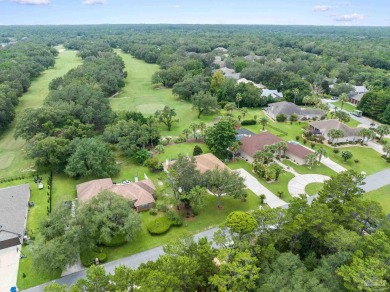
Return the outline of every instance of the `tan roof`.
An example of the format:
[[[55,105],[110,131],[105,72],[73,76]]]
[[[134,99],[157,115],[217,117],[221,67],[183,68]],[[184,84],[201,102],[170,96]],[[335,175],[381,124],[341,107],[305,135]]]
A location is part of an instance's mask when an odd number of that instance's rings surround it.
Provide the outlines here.
[[[209,153],[200,155],[194,157],[196,162],[196,168],[202,173],[203,173],[209,170],[213,170],[218,167],[218,168],[223,169],[229,169],[223,162],[214,155],[212,153]]]
[[[314,153],[313,151],[299,144],[287,143],[288,152],[300,158],[305,159],[308,154],[310,154]]]
[[[77,185],[77,197],[81,202],[85,202],[89,200],[97,195],[104,190],[108,190],[113,192],[129,200],[134,201],[134,206],[136,207],[147,204],[155,202],[152,194],[155,190],[155,187],[153,183],[150,179],[141,181],[135,183],[119,184],[114,184],[110,178],[104,178],[106,179],[101,179],[89,181],[81,184]]]
[[[361,129],[362,128],[352,128],[346,125],[335,119],[330,119],[332,120],[327,120],[317,121],[309,123],[311,126],[319,130],[325,136],[327,136],[329,131],[332,129],[339,129],[343,131],[344,133],[344,137],[356,136],[360,136],[359,133]]]
[[[245,137],[240,140],[241,144],[242,143],[241,147],[241,151],[252,157],[258,151],[263,151],[265,145],[270,145],[283,141],[282,139],[268,132],[264,132],[262,133]]]

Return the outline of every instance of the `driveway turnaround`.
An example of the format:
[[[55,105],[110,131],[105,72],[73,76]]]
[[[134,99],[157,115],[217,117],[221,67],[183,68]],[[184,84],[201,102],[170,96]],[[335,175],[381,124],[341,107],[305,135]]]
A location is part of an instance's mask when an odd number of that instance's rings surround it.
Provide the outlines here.
[[[288,206],[287,202],[286,202],[282,200],[265,187],[261,184],[258,181],[255,177],[245,170],[243,169],[237,169],[236,172],[240,174],[244,179],[244,182],[248,189],[249,189],[258,196],[262,194],[266,195],[265,203],[269,205],[269,207],[273,208],[280,207],[284,207]]]
[[[300,175],[295,177],[289,181],[288,185],[288,189],[290,193],[293,197],[298,197],[302,194],[306,194],[305,189],[308,184],[313,183],[322,183],[325,181],[330,179],[330,177],[328,176],[316,174],[307,174],[303,175]]]

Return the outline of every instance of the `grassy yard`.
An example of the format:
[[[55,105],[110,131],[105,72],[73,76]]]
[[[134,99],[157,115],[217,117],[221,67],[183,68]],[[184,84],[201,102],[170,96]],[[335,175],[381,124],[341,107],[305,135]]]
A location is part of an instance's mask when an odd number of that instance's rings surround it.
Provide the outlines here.
[[[383,187],[373,191],[369,192],[364,195],[364,197],[371,200],[376,201],[380,203],[383,209],[385,214],[386,214],[390,213],[390,185],[387,185]]]
[[[189,142],[187,143],[173,144],[165,147],[165,152],[158,155],[158,157],[161,161],[165,162],[166,158],[167,159],[169,160],[173,158],[177,158],[179,154],[192,156],[194,147],[197,145],[201,147],[203,151],[203,153],[208,153],[210,152],[208,148],[205,144],[201,143],[193,142]]]
[[[51,80],[57,77],[63,76],[66,73],[71,69],[81,64],[81,59],[77,57],[75,51],[63,51],[56,57],[56,62],[54,67],[44,71],[37,79],[33,80],[31,86],[25,94],[20,98],[20,102],[16,108],[16,115],[20,114],[20,112],[27,108],[36,108],[41,106],[49,91],[48,87]],[[34,165],[33,161],[25,158],[23,149],[25,142],[23,139],[19,138],[15,141],[14,136],[15,126],[16,122],[14,121],[5,132],[0,135],[0,177],[7,177],[17,175],[24,172],[27,172],[32,169]]]
[[[141,233],[134,242],[131,242],[119,247],[111,248],[104,248],[104,251],[107,255],[109,261],[115,260],[127,256],[161,245],[174,242],[180,239],[217,226],[225,221],[226,217],[230,212],[238,210],[245,211],[257,210],[260,205],[260,199],[248,190],[248,196],[246,202],[228,197],[223,197],[221,200],[222,206],[221,210],[217,208],[217,198],[211,195],[207,196],[206,202],[206,207],[202,209],[198,216],[196,216],[194,220],[188,220],[180,227],[173,227],[168,233],[157,236],[153,236],[149,234],[146,228],[146,224],[157,217],[151,215],[147,212],[140,213],[141,215],[143,226]]]
[[[311,183],[307,185],[305,189],[306,194],[310,196],[318,194],[319,191],[323,188],[324,184],[322,183]]]
[[[349,103],[344,103],[343,105],[343,109],[347,111],[352,111],[356,110],[356,107],[353,105]],[[341,107],[341,102],[339,101],[335,102],[332,102],[332,104],[340,109]]]
[[[285,159],[282,162],[282,163],[292,168],[297,172],[300,174],[320,174],[324,175],[331,176],[336,174],[336,172],[326,166],[322,164],[316,165],[314,165],[310,167],[306,165],[297,165],[289,160]]]
[[[168,105],[176,110],[179,123],[174,123],[171,131],[167,131],[165,125],[161,126],[162,136],[171,135],[178,135],[193,122],[198,122],[202,121],[208,123],[214,119],[216,115],[202,115],[201,119],[197,119],[197,111],[192,109],[191,103],[180,100],[172,94],[172,90],[164,88],[153,88],[151,81],[152,75],[159,70],[159,66],[155,64],[148,64],[129,55],[117,50],[117,54],[122,57],[125,64],[128,75],[125,81],[126,84],[118,96],[110,100],[113,110],[118,111],[122,110],[139,111],[146,115],[153,115],[156,110],[161,110],[166,105]]]
[[[333,153],[333,148],[323,145],[323,147],[327,150],[329,158],[344,167],[348,169],[352,169],[358,172],[364,171],[368,175],[375,173],[390,167],[390,164],[383,159],[378,152],[368,147],[357,146],[345,147],[339,147],[340,152],[337,154]],[[344,162],[341,156],[341,151],[347,150],[354,154],[352,158],[346,162]],[[356,159],[360,161],[357,163],[353,162]]]
[[[278,192],[283,192],[283,194],[280,198],[287,202],[288,202],[292,200],[293,198],[288,191],[288,190],[287,186],[289,181],[294,177],[294,175],[288,172],[284,172],[280,175],[279,180],[278,182],[268,182],[261,178],[256,174],[252,172],[252,168],[251,164],[243,160],[237,160],[234,162],[229,162],[227,165],[232,169],[237,169],[242,168],[244,169],[255,177],[259,182],[273,193],[278,196]]]

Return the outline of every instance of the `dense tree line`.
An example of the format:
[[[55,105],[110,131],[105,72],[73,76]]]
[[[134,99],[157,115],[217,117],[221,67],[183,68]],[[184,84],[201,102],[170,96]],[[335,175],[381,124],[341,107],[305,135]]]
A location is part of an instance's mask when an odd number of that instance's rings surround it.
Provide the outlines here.
[[[390,124],[390,90],[389,89],[385,90],[382,90],[365,93],[357,107],[358,109],[363,111],[364,115],[380,121],[381,122],[386,124]]]
[[[106,274],[103,267],[94,266],[88,270],[86,279],[81,279],[68,291],[93,291],[88,288],[98,286],[106,291],[131,290],[136,288],[140,291],[322,291],[367,291],[388,290],[390,286],[390,243],[390,225],[379,204],[362,198],[364,192],[361,188],[363,177],[352,170],[337,175],[325,183],[316,200],[309,204],[305,198],[294,199],[290,204],[288,209],[261,209],[251,213],[234,212],[229,215],[219,231],[213,237],[220,249],[216,249],[205,239],[201,239],[197,242],[191,239],[185,239],[164,247],[165,254],[161,256],[154,262],[143,263],[136,269],[120,266],[111,274]],[[53,284],[45,291],[67,291],[65,287]]]
[[[45,45],[30,43],[24,42],[26,43],[17,43],[0,49],[0,131],[4,130],[13,120],[15,116],[15,107],[18,103],[18,99],[23,93],[27,91],[31,84],[31,80],[39,76],[42,71],[50,67],[54,66],[55,61],[55,57],[58,53],[56,50]]]
[[[28,109],[21,113],[15,132],[15,137],[21,137],[27,140],[27,156],[34,159],[38,168],[50,168],[54,171],[64,172],[71,176],[90,176],[104,177],[115,175],[118,171],[113,153],[109,146],[100,139],[95,137],[96,132],[102,132],[106,126],[114,121],[115,116],[109,104],[107,97],[118,91],[124,84],[125,75],[123,62],[120,57],[113,53],[101,52],[95,56],[95,52],[90,52],[91,56],[85,56],[83,64],[71,70],[62,77],[54,79],[50,84],[50,92],[46,99],[43,107],[38,109]]]

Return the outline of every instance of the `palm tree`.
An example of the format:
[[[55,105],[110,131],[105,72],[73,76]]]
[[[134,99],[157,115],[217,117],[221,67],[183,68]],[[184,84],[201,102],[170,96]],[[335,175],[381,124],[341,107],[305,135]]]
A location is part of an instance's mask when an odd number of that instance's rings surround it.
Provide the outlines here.
[[[315,153],[318,159],[319,164],[320,163],[323,156],[324,157],[328,157],[327,151],[322,147],[320,147]]]
[[[185,134],[186,141],[187,141],[190,134],[191,134],[191,130],[187,128],[183,130],[182,133],[184,136]]]
[[[336,139],[344,137],[344,132],[342,130],[336,129],[331,129],[328,133],[328,137],[331,138],[331,143],[335,142],[334,141],[334,139]],[[336,142],[337,144],[337,139]]]
[[[264,115],[260,120],[260,122],[262,125],[263,127],[262,129],[264,132],[265,128],[266,124],[267,126],[268,120]]]
[[[363,128],[364,129],[360,130],[359,135],[363,137],[363,142],[368,142],[368,140],[373,139],[375,138],[376,134],[374,131],[369,129]]]
[[[239,122],[241,122],[241,120],[242,116],[240,115],[237,116]]]
[[[259,196],[261,204],[263,205],[266,198],[267,197],[263,194],[259,194],[261,195]]]
[[[238,141],[234,141],[236,142],[233,142],[231,146],[229,147],[229,151],[233,152],[232,153],[232,158],[233,162],[235,159],[235,155],[240,148],[240,143]]]
[[[273,145],[268,145],[264,146],[264,151],[267,152],[273,153],[273,154],[277,152],[278,150],[278,146],[275,144],[271,144]]]
[[[248,109],[245,107],[241,109],[241,111],[243,119],[245,119],[246,114],[248,113]]]
[[[254,115],[253,118],[257,124],[257,122],[258,116],[256,115]]]
[[[296,99],[299,93],[299,89],[298,88],[294,88],[292,91],[292,92],[294,96],[294,104],[296,104]]]
[[[198,128],[198,124],[194,123],[191,123],[189,127],[193,132],[194,136],[194,139],[196,139],[196,131]]]
[[[278,150],[278,152],[280,156],[284,155],[288,148],[287,147],[286,143],[284,141],[280,141],[282,142],[278,142],[276,145]]]
[[[388,144],[386,144],[383,146],[383,150],[385,153],[387,158],[389,158],[390,156],[390,144],[386,143]]]
[[[341,102],[341,111],[343,108],[344,103],[349,101],[349,98],[347,94],[346,93],[342,93],[339,97],[339,101]]]
[[[235,100],[236,98],[237,108],[241,108],[239,107],[240,103],[241,99],[242,101],[242,97],[240,93],[237,93],[236,97]]]
[[[314,152],[313,154],[308,154],[306,157],[306,164],[310,166],[314,165],[314,164],[317,160],[317,156]]]
[[[379,135],[380,137],[379,142],[381,142],[384,136],[385,135],[389,135],[390,133],[390,126],[388,125],[383,125],[385,124],[378,126],[376,130],[376,131]]]
[[[206,128],[206,124],[204,122],[200,122],[199,127],[202,137],[204,133],[204,132]]]
[[[233,103],[227,103],[224,108],[230,116],[231,112],[235,109],[235,104]]]

